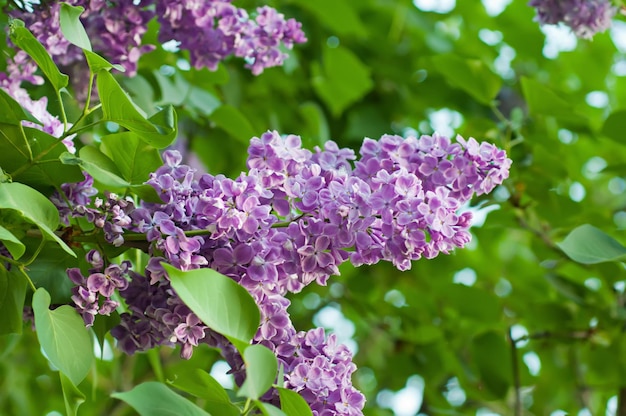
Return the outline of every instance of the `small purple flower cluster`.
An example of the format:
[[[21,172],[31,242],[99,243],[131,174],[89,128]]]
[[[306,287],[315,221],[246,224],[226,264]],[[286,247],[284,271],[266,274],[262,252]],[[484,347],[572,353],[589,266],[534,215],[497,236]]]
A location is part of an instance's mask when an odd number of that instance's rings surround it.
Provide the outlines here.
[[[503,151],[490,144],[457,137],[456,144],[439,135],[404,138],[386,135],[379,140],[364,139],[359,161],[352,150],[339,148],[333,141],[312,152],[301,148],[301,138],[293,135],[282,137],[276,132],[267,132],[259,138],[252,138],[248,153],[248,172],[234,179],[206,174],[196,177],[193,169],[182,164],[181,154],[172,150],[164,152],[164,165],[151,175],[148,182],[162,199],[162,203],[142,203],[139,207],[109,194],[106,202],[96,199],[95,208],[80,208],[73,215],[91,215],[90,220],[105,230],[106,240],[117,245],[124,244],[124,231],[145,235],[151,257],[144,276],[131,272],[129,286],[120,292],[131,311],[122,315],[122,323],[111,332],[127,354],[159,345],[182,345],[181,356],[188,358],[200,341],[220,348],[240,380],[244,373],[242,359],[227,341],[206,327],[173,292],[160,262],[166,262],[184,270],[208,267],[232,278],[249,291],[261,309],[261,324],[253,340],[270,348],[285,366],[286,385],[302,394],[318,414],[360,414],[364,399],[352,386],[350,377],[354,369],[349,351],[331,336],[326,340],[322,329],[298,334],[289,318],[287,292],[297,292],[314,281],[324,286],[331,275],[339,274],[338,265],[349,260],[357,265],[387,260],[402,270],[409,269],[411,261],[424,257],[431,258],[467,244],[471,214],[458,212],[472,196],[490,192],[507,177],[511,162]],[[77,302],[79,308],[91,310]]]
[[[562,23],[571,28],[575,35],[581,38],[590,39],[597,33],[603,32],[611,26],[611,21],[617,12],[617,8],[612,4],[610,0],[530,0],[529,5],[537,10],[537,19],[541,25]]]
[[[137,73],[137,64],[141,55],[155,49],[154,45],[142,44],[142,37],[147,31],[148,22],[157,16],[160,25],[159,42],[177,41],[181,49],[190,50],[192,64],[197,68],[206,67],[215,71],[219,62],[231,55],[244,58],[247,66],[256,76],[266,68],[281,65],[287,55],[279,50],[280,46],[291,49],[294,43],[304,43],[306,39],[299,23],[293,19],[285,20],[284,16],[271,7],[259,7],[253,20],[245,10],[233,6],[229,0],[212,0],[201,2],[194,0],[147,0],[137,1],[127,0],[112,2],[101,0],[67,0],[68,4],[84,7],[82,21],[92,41],[94,50],[102,53],[109,59],[124,66],[129,77]],[[59,22],[60,2],[47,2],[36,7],[34,12],[13,9],[10,16],[21,19],[60,65],[69,66],[83,59],[80,50],[69,43],[62,35]]]

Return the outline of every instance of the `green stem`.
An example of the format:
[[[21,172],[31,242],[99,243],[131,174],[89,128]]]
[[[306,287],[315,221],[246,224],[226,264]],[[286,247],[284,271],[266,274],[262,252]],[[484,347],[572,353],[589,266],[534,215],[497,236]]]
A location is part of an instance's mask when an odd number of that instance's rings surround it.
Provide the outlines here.
[[[28,261],[21,263],[22,267],[23,265],[24,267],[29,265],[34,261],[41,251],[46,242],[47,241],[43,238],[42,238],[39,245],[36,250]]]
[[[521,384],[520,377],[517,348],[516,343],[512,336],[512,327],[509,327],[508,337],[510,342],[511,350],[512,369],[514,385],[515,402],[514,403],[514,416],[522,416]]]
[[[33,282],[25,271],[23,266],[19,265],[21,266],[18,266],[18,269],[27,280],[33,292],[34,293],[37,289]]]

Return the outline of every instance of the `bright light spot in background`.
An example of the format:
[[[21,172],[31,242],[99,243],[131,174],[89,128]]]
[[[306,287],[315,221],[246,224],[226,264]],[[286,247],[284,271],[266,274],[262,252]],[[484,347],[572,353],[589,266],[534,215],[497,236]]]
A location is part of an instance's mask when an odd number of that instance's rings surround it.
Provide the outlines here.
[[[461,406],[466,400],[466,395],[465,391],[461,388],[460,384],[457,378],[453,377],[454,378],[450,379],[447,385],[447,390],[444,395],[449,403],[453,406]]]
[[[599,321],[597,317],[592,317],[590,320],[589,325],[592,329],[593,328],[597,327]]]
[[[336,335],[338,343],[345,344],[352,353],[356,354],[358,350],[358,347],[355,341],[351,339],[355,332],[355,327],[353,323],[344,316],[338,306],[329,305],[318,311],[313,318],[313,321],[316,326],[326,328]]]
[[[177,60],[176,65],[180,70],[185,71],[189,71],[191,68],[191,66],[188,60],[180,58],[180,59]]]
[[[221,386],[227,389],[232,389],[234,386],[234,377],[226,372],[232,370],[226,361],[221,360],[214,363],[211,369],[210,374]]]
[[[453,282],[458,284],[462,284],[468,286],[472,286],[477,279],[477,275],[475,271],[471,268],[468,267],[458,271],[454,275]]]
[[[331,37],[327,38],[327,46],[329,46],[331,48],[335,48],[339,46],[340,45],[340,41],[338,37],[334,36],[329,36]]]
[[[495,413],[489,409],[485,408],[481,408],[476,411],[476,416],[502,416],[500,415],[501,414]]]
[[[304,307],[310,310],[314,310],[318,308],[321,302],[321,299],[319,295],[315,293],[309,293],[302,300]]]
[[[570,29],[562,25],[557,26],[553,25],[546,25],[541,27],[541,31],[545,34],[545,42],[543,50],[543,55],[549,59],[553,59],[557,58],[560,52],[571,51],[575,49],[577,45],[577,39]]]
[[[611,26],[610,31],[610,35],[613,42],[617,49],[622,53],[626,53],[626,23],[618,20],[613,20]]]
[[[506,279],[504,278],[500,278],[498,282],[496,284],[494,288],[494,290],[495,294],[499,297],[505,297],[509,295],[512,291],[512,286],[510,282]]]
[[[501,206],[498,204],[490,205],[483,207],[478,206],[476,207],[470,207],[468,202],[462,209],[463,212],[468,211],[472,213],[471,223],[470,227],[480,227],[484,225],[486,219],[488,214],[493,211],[498,210]]]
[[[577,416],[593,416],[591,412],[587,408],[583,408],[578,412]]]
[[[523,356],[523,360],[527,367],[531,375],[536,376],[538,375],[541,369],[541,362],[539,357],[536,353],[531,351],[524,354]]]
[[[484,6],[488,15],[493,17],[498,15],[503,12],[508,5],[513,1],[511,0],[481,0]]]
[[[384,299],[387,302],[398,308],[405,306],[406,306],[406,299],[403,293],[398,290],[394,289],[392,289],[385,294]]]
[[[514,77],[515,73],[511,66],[512,61],[516,58],[516,50],[505,44],[501,46],[499,55],[494,61],[494,68],[498,74],[505,78],[509,79]]]
[[[459,128],[463,122],[463,116],[459,112],[445,108],[438,110],[432,110],[428,115],[430,124],[433,130],[443,136],[452,137],[454,134],[454,129]]]
[[[511,337],[513,340],[517,340],[523,337],[529,336],[528,335],[528,331],[523,325],[517,324],[511,327]],[[528,343],[528,339],[524,339],[517,342],[516,345],[519,349],[523,347]]]
[[[478,34],[480,39],[486,44],[492,46],[499,44],[503,40],[503,36],[502,32],[498,31],[494,31],[487,29],[481,29]]]
[[[575,182],[570,185],[569,190],[569,198],[576,202],[580,202],[584,199],[586,195],[586,191],[584,186],[580,183],[579,182]]]
[[[626,76],[626,59],[619,57],[615,62],[612,67],[612,71],[614,75],[621,76]]]
[[[177,52],[180,50],[179,45],[180,47],[180,42],[175,40],[171,40],[161,44],[162,48],[166,51],[169,52]]]
[[[613,217],[613,220],[618,229],[622,230],[626,228],[626,212],[622,211],[618,211],[620,212],[615,213]]]
[[[617,396],[613,396],[607,401],[606,412],[606,416],[615,416],[617,411],[617,407],[618,401]]]
[[[596,178],[600,172],[606,168],[608,164],[604,158],[598,156],[594,156],[587,161],[584,165],[582,171],[583,175],[587,178],[592,179]]]
[[[577,141],[577,135],[569,130],[565,129],[559,129],[557,134],[560,141],[565,144],[571,144]]]
[[[592,91],[586,95],[586,103],[593,107],[602,109],[607,107],[609,103],[609,98],[607,93],[603,91]]]
[[[551,413],[550,416],[567,416],[570,415],[566,412],[562,410],[556,410]]]
[[[614,287],[615,290],[620,293],[624,293],[624,291],[626,288],[626,282],[622,281],[617,281],[619,282],[615,282],[613,287]]]
[[[94,353],[95,357],[100,360],[105,361],[112,361],[114,357],[112,348],[108,340],[105,339],[102,346],[95,334],[93,335]]]
[[[610,180],[608,184],[608,188],[610,192],[617,195],[622,194],[625,190],[626,192],[626,181],[619,177],[615,177]]]
[[[451,11],[455,8],[456,2],[455,0],[413,0],[413,4],[419,9],[423,11],[430,12],[434,12],[443,14]]]
[[[602,284],[601,280],[596,277],[590,277],[584,281],[584,285],[589,289],[594,291],[598,291],[602,286]]]
[[[404,388],[396,392],[386,389],[379,392],[376,399],[378,406],[385,408],[392,409],[395,416],[413,416],[420,410],[423,400],[423,394],[425,383],[422,377],[418,375],[414,375],[409,377]]]
[[[494,200],[501,202],[507,201],[510,197],[511,195],[507,188],[504,186],[498,186],[492,193]]]

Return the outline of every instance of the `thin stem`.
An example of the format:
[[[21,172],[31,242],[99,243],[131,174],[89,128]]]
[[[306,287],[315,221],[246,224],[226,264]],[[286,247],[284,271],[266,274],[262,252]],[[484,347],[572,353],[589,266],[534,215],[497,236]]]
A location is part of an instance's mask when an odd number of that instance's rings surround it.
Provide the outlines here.
[[[47,241],[43,238],[42,237],[39,245],[36,250],[33,254],[29,260],[21,264],[23,266],[27,266],[31,264],[34,261],[41,251],[46,242]]]
[[[63,123],[64,127],[63,131],[66,132],[68,129],[68,123],[66,113],[64,107],[64,105],[60,91],[57,90],[56,93],[57,98],[59,102],[61,116]]]
[[[511,348],[511,352],[512,368],[514,387],[515,393],[514,416],[522,416],[522,411],[521,388],[520,375],[518,359],[518,355],[516,343],[512,336],[512,327],[509,328],[508,336]]]
[[[34,293],[37,289],[33,282],[26,272],[25,273],[24,267],[20,265],[19,267],[18,265],[18,269],[27,280],[33,292]]]

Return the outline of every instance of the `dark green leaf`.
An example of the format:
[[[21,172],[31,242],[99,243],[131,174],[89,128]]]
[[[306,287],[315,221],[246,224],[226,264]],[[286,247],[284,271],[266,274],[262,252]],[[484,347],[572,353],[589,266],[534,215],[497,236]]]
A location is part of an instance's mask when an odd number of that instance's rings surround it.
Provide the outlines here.
[[[78,158],[68,153],[64,154],[63,159],[63,163],[77,163],[97,181],[103,185],[110,188],[109,190],[123,189],[129,187],[130,183],[123,179],[116,164],[98,149],[92,146],[85,146],[79,152]]]
[[[260,312],[253,298],[244,288],[233,280],[211,269],[201,269],[186,271],[181,271],[167,264],[162,264],[168,274],[173,288],[186,305],[209,327],[227,337],[236,344],[237,348],[245,348],[256,332],[260,323]]]
[[[366,37],[368,33],[368,29],[361,21],[355,9],[355,7],[345,0],[318,0],[313,2],[305,0],[296,0],[297,4],[311,12],[315,17],[319,21],[333,32],[339,35],[355,35],[361,37]]]
[[[13,258],[17,261],[24,253],[26,248],[23,243],[8,230],[0,225],[0,240],[8,250]]]
[[[573,229],[564,240],[556,245],[561,249],[574,261],[584,264],[594,264],[603,262],[618,261],[622,261],[626,259],[626,247],[599,229],[589,224],[585,224]]]
[[[27,53],[34,60],[55,89],[59,91],[68,85],[68,76],[61,73],[44,47],[24,25],[24,23],[18,20],[12,20],[10,28],[10,37],[12,42]]]
[[[610,114],[609,116],[605,121],[602,128],[602,134],[613,140],[617,141],[618,143],[625,144],[626,142],[625,128],[626,126],[625,119],[626,121],[626,110],[619,110]]]
[[[512,382],[512,366],[510,350],[503,336],[493,331],[482,334],[474,338],[472,344],[472,349],[473,359],[478,367],[481,379],[485,386],[495,397],[500,398],[505,396]]]
[[[78,385],[85,377],[89,371],[94,358],[91,337],[83,321],[74,308],[64,305],[54,310],[50,310],[50,296],[45,289],[39,287],[33,296],[33,308],[35,316],[35,324],[40,345],[51,363],[69,378],[74,385]]]
[[[128,183],[139,185],[144,184],[149,178],[149,174],[157,170],[163,163],[158,151],[153,147],[143,141],[133,132],[122,132],[102,137],[102,150],[110,159],[115,164],[121,175]]]
[[[71,291],[74,285],[67,275],[66,269],[74,267],[80,267],[80,262],[84,260],[84,251],[80,248],[76,249],[80,258],[72,257],[56,244],[46,243],[43,249],[34,262],[29,265],[28,269],[28,273],[35,286],[45,288],[48,292],[51,298],[52,304],[67,304],[70,300],[72,294]],[[28,256],[36,245],[27,242],[29,247]]]
[[[210,119],[219,127],[226,131],[230,135],[243,143],[248,144],[251,138],[255,136],[254,130],[250,123],[240,111],[229,105],[223,105],[219,107],[211,114]]]
[[[80,6],[72,6],[62,2],[59,14],[60,24],[61,31],[66,39],[71,43],[87,51],[92,51],[90,40],[80,20],[80,17],[84,10],[84,8]]]
[[[5,91],[0,88],[0,124],[20,125],[22,120],[27,120],[39,124],[41,122],[35,118],[31,113],[27,111]]]
[[[0,336],[12,333],[16,333],[21,334],[23,323],[23,313],[27,282],[24,276],[14,271],[8,272],[5,267],[0,265],[0,315],[2,318],[0,321]]]
[[[136,386],[131,390],[127,392],[111,394],[111,397],[121,400],[127,403],[137,411],[140,416],[210,416],[208,413],[186,399],[171,390],[161,383],[157,382],[146,382]]]
[[[214,415],[233,416],[239,416],[240,412],[238,408],[232,404],[228,395],[224,388],[209,374],[201,369],[198,369],[184,377],[179,377],[171,384],[177,388],[205,400],[205,404],[204,408]]]
[[[67,416],[76,416],[79,408],[81,404],[85,402],[86,397],[66,375],[61,371],[60,374],[61,383]]]
[[[552,116],[560,120],[578,125],[584,125],[587,121],[587,116],[576,111],[570,100],[569,101],[544,85],[533,79],[522,77],[521,82],[522,88],[529,110],[532,115],[543,116]]]
[[[238,396],[253,399],[259,399],[272,385],[275,382],[278,369],[277,359],[273,352],[266,347],[260,344],[255,344],[247,347],[244,351],[243,355],[246,371],[246,377],[245,381],[238,392]]]

